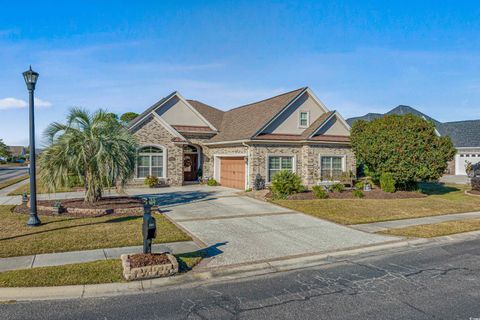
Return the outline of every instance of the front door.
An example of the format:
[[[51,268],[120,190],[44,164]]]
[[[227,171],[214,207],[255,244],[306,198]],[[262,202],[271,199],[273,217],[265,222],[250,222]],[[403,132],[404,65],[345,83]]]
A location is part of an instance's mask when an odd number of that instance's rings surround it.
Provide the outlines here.
[[[198,161],[197,154],[184,154],[183,168],[184,176],[184,181],[193,181],[197,180],[198,165]]]

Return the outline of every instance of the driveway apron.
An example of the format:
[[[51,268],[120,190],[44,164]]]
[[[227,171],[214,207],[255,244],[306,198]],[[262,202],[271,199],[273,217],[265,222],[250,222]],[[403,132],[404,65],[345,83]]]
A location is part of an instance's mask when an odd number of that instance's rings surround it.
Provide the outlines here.
[[[198,186],[150,196],[155,198],[163,211],[167,216],[209,247],[207,251],[209,258],[207,267],[216,267],[274,259],[279,259],[292,256],[312,254],[370,245],[397,240],[399,238],[366,233],[336,224],[251,198],[237,195],[232,189],[218,187],[214,189]]]

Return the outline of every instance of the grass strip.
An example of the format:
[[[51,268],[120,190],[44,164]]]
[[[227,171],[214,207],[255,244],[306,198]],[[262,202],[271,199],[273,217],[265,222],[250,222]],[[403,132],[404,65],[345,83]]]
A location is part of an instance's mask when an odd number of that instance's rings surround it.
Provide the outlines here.
[[[120,282],[126,282],[122,275],[123,271],[120,259],[110,259],[91,262],[65,265],[61,266],[41,267],[37,268],[0,272],[0,287],[31,287],[52,286],[79,285],[109,283]],[[175,255],[179,263],[180,272],[185,272],[192,269],[203,258],[203,250],[197,252]]]
[[[408,237],[429,238],[461,233],[480,230],[480,219],[467,219],[469,220],[450,221],[432,224],[420,225],[386,230],[378,233],[389,235],[401,236]]]
[[[26,175],[24,175],[10,179],[0,183],[0,189],[3,189],[10,186],[20,182],[30,177],[29,176],[27,173]]]

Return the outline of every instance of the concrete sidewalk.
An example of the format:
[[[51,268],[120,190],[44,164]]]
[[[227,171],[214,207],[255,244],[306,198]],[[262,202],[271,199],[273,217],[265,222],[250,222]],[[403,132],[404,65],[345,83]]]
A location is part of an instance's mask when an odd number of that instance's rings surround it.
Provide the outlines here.
[[[450,221],[454,221],[470,219],[475,219],[480,218],[480,212],[469,212],[467,213],[451,214],[418,218],[398,220],[389,221],[372,223],[352,225],[350,227],[366,232],[373,233],[383,231],[389,229],[393,229],[413,226],[438,223]]]
[[[0,272],[11,270],[26,269],[40,267],[64,265],[68,264],[89,262],[93,261],[119,258],[121,254],[142,253],[142,246],[133,246],[131,247],[110,248],[91,250],[44,254],[39,254],[35,255],[4,258],[0,258]],[[152,252],[157,253],[168,251],[177,254],[192,252],[202,249],[194,241],[185,241],[181,242],[176,242],[161,244],[154,244],[152,247]]]

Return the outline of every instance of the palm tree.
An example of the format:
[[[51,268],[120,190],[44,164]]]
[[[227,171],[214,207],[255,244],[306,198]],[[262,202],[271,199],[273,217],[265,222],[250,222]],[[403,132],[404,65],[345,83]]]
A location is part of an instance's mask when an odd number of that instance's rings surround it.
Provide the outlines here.
[[[103,188],[115,185],[121,189],[134,174],[136,151],[136,144],[134,139],[123,124],[104,110],[98,110],[92,114],[82,108],[72,108],[68,114],[66,124],[54,122],[47,127],[44,134],[51,144],[43,153],[39,161],[39,178],[48,191],[52,192],[68,185],[69,176],[77,176],[85,187],[85,201],[92,203],[99,200],[102,196]]]

